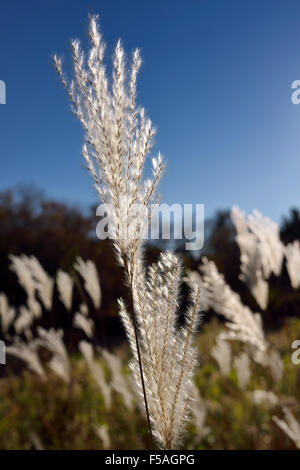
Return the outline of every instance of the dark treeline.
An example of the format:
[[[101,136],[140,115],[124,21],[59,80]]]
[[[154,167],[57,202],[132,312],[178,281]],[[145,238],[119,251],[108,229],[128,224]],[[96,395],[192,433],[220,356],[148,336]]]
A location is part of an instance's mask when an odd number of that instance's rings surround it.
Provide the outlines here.
[[[22,287],[18,285],[15,274],[9,270],[9,254],[24,254],[36,256],[46,271],[54,277],[59,267],[73,274],[72,266],[77,256],[87,259],[92,259],[96,264],[101,281],[102,293],[102,303],[100,312],[95,312],[87,297],[83,298],[83,290],[79,288],[75,289],[73,313],[83,300],[88,301],[92,318],[95,320],[97,341],[106,344],[122,340],[123,334],[117,313],[117,298],[122,297],[126,298],[126,286],[122,283],[123,274],[116,262],[110,242],[106,240],[101,241],[94,236],[98,219],[95,214],[95,207],[91,207],[90,211],[86,213],[74,207],[44,197],[43,192],[27,187],[20,187],[16,189],[7,190],[0,193],[0,265],[1,279],[0,292],[5,292],[11,304],[17,306],[25,302],[25,294]],[[235,232],[230,217],[229,211],[218,211],[214,217],[206,222],[206,238],[203,250],[195,256],[194,252],[185,251],[182,243],[177,243],[175,250],[180,254],[185,268],[196,269],[200,262],[200,257],[204,254],[215,261],[218,268],[224,275],[231,288],[240,294],[243,301],[255,311],[260,310],[245,285],[239,279],[240,266],[239,249],[235,241]],[[270,303],[263,317],[266,328],[279,327],[286,317],[299,314],[300,293],[291,289],[288,275],[284,265],[280,278],[271,277],[270,282]],[[55,301],[51,312],[43,315],[41,322],[46,326],[61,327],[65,330],[66,340],[72,342],[80,338],[81,332],[72,328],[72,315],[67,313],[55,294]],[[297,209],[293,209],[283,220],[281,226],[281,237],[284,244],[300,238],[300,214]],[[163,247],[168,246],[165,241],[157,244],[147,244],[145,250],[145,258],[147,262],[154,261]],[[188,288],[183,284],[180,301],[183,308],[188,300]],[[206,320],[212,316],[214,312],[208,312]],[[80,279],[76,278],[76,282],[80,284]]]

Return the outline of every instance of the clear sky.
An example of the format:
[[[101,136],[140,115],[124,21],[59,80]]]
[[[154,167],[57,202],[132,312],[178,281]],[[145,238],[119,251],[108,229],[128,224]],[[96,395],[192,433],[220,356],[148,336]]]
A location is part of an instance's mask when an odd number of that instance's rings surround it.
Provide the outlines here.
[[[111,60],[112,48],[120,36],[129,54],[138,45],[141,49],[144,62],[138,82],[139,101],[147,110],[158,131],[156,142],[167,162],[167,169],[161,185],[162,200],[169,203],[204,203],[207,217],[217,208],[228,208],[235,204],[247,211],[257,208],[277,221],[293,206],[300,206],[300,106],[291,103],[291,83],[300,78],[300,0],[100,0],[96,1],[30,0],[3,0],[0,5],[0,79],[7,83],[7,105],[0,105],[0,154],[1,160],[0,189],[24,182],[43,188],[50,197],[85,205],[97,201],[90,178],[82,166],[83,161],[81,156],[82,132],[70,110],[69,102],[52,66],[51,56],[54,52],[63,55],[68,68],[70,61],[69,38],[79,37],[86,42],[88,12],[100,14],[102,32],[107,45],[107,62]]]

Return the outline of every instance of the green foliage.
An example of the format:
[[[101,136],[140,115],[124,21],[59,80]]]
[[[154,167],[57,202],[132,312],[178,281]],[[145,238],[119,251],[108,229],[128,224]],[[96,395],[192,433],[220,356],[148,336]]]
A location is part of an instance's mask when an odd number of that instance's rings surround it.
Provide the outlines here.
[[[101,394],[89,373],[83,360],[73,356],[71,384],[67,385],[51,373],[44,382],[32,373],[24,370],[20,376],[10,376],[0,381],[0,449],[29,449],[34,448],[31,436],[35,432],[45,449],[102,449],[102,443],[95,431],[96,426],[105,425],[111,440],[111,447],[117,449],[138,449],[149,448],[146,423],[137,408],[131,412],[125,407],[120,396],[115,393],[111,410],[106,410]],[[284,374],[280,383],[274,383],[268,370],[251,361],[251,379],[246,390],[241,390],[234,370],[226,377],[222,376],[215,361],[209,356],[215,339],[221,327],[216,321],[204,326],[199,336],[199,343],[201,364],[196,373],[195,382],[207,407],[207,413],[205,425],[209,430],[205,437],[198,439],[195,423],[191,422],[184,437],[185,449],[294,449],[293,442],[278,429],[272,419],[273,415],[282,416],[281,406],[269,407],[262,405],[255,405],[251,398],[251,391],[258,389],[274,392],[280,399],[280,404],[288,406],[299,419],[300,409],[300,366],[293,365],[291,361],[291,342],[300,336],[300,321],[295,319],[286,323],[279,331],[270,333],[268,340],[280,351],[284,366]],[[233,357],[242,350],[242,345],[232,344]],[[128,372],[124,366],[124,374]]]
[[[0,449],[29,449],[34,447],[30,437],[33,432],[38,435],[44,448],[49,449],[101,449],[101,442],[95,431],[96,426],[105,425],[111,437],[114,446],[119,449],[137,449],[142,448],[147,444],[142,442],[147,433],[144,423],[137,411],[130,415],[117,395],[110,411],[105,410],[104,404],[101,394],[86,369],[85,363],[76,359],[72,372],[72,379],[69,385],[62,383],[55,375],[50,375],[44,383],[38,377],[25,370],[20,377],[10,377],[1,381],[0,386]]]

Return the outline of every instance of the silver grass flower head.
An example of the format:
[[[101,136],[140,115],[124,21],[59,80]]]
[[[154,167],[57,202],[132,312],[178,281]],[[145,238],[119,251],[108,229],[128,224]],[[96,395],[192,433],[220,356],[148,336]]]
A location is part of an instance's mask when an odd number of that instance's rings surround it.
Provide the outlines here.
[[[300,246],[297,240],[285,247],[280,240],[278,225],[255,210],[247,219],[245,215],[236,205],[231,212],[231,216],[237,232],[236,240],[240,248],[241,254],[241,267],[242,273],[240,277],[249,287],[253,295],[262,309],[266,308],[268,296],[268,286],[265,280],[273,273],[278,276],[281,271],[283,256],[285,255],[287,262],[287,268],[291,281],[292,287],[296,289],[300,286]]]
[[[177,295],[181,272],[180,264],[177,258],[170,253],[162,254],[158,262],[145,273],[141,247],[151,216],[150,203],[157,200],[156,190],[164,168],[160,153],[155,158],[151,153],[155,131],[143,108],[138,106],[136,100],[136,81],[141,62],[139,51],[134,51],[129,74],[125,66],[125,55],[120,41],[116,45],[113,63],[112,87],[109,87],[103,57],[105,47],[98,29],[97,17],[91,17],[89,34],[91,46],[87,56],[83,53],[77,40],[72,42],[74,69],[74,79],[69,85],[63,73],[61,60],[54,56],[54,64],[71,100],[74,112],[81,122],[85,133],[86,141],[83,147],[83,154],[97,190],[105,207],[118,261],[124,267],[132,301],[132,307],[128,313],[124,302],[120,301],[120,313],[132,350],[131,368],[137,390],[148,406],[153,433],[160,445],[167,450],[179,445],[181,432],[189,410],[190,395],[189,390],[197,355],[193,342],[193,333],[196,329],[199,318],[200,293],[198,287],[193,286],[191,304],[186,313],[185,327],[177,328]],[[144,179],[143,170],[147,156],[152,157],[152,177]]]
[[[39,304],[35,301],[35,291],[37,291],[38,295],[46,309],[50,310],[52,306],[52,298],[54,281],[52,279],[44,270],[36,257],[23,255],[19,256],[10,255],[11,265],[11,269],[17,274],[19,282],[26,291],[28,298],[28,304],[34,312],[36,317],[40,316]]]
[[[93,261],[89,260],[84,261],[81,257],[78,257],[74,265],[74,269],[80,274],[84,281],[84,286],[91,298],[96,309],[100,308],[101,302],[101,294],[100,281],[95,263]]]
[[[25,329],[23,333],[26,339],[27,343],[30,343],[33,339],[33,335],[32,331],[29,326],[28,328]]]
[[[240,355],[234,358],[234,365],[236,372],[238,380],[239,385],[241,389],[241,390],[245,390],[247,387],[251,377],[250,362],[248,354],[244,352],[243,351]]]
[[[10,254],[9,256],[10,262],[11,260],[10,268],[17,276],[19,284],[22,286],[26,293],[29,298],[34,297],[35,293],[35,285],[31,275],[31,272],[25,261],[27,257],[25,255],[17,256]]]
[[[231,211],[231,217],[237,233],[236,240],[239,246],[240,250],[241,270],[240,279],[246,283],[261,309],[265,311],[268,301],[269,289],[268,284],[263,277],[263,253],[256,236],[250,231],[248,222],[244,213],[236,206],[234,206]]]
[[[14,307],[10,306],[7,298],[6,294],[2,293],[0,293],[0,311],[1,329],[3,334],[7,333],[15,318],[16,313]]]
[[[42,309],[40,304],[35,297],[28,297],[27,301],[27,305],[28,309],[32,314],[34,318],[40,318],[42,315]]]
[[[177,300],[179,285],[181,278],[181,266],[177,257],[169,251],[161,254],[159,260],[149,268],[147,280],[141,271],[136,278],[135,301],[138,323],[139,339],[142,352],[143,367],[153,432],[160,446],[165,449],[177,447],[180,442],[182,427],[189,414],[191,395],[192,378],[198,355],[193,339],[193,334],[196,330],[199,321],[200,293],[198,288],[194,286],[191,295],[191,305],[186,312],[185,323],[181,328],[177,328]],[[119,301],[120,312],[132,350],[133,356],[130,366],[138,392],[142,396],[142,387],[140,378],[133,323],[122,301]]]
[[[31,441],[33,445],[35,450],[44,450],[44,447],[41,440],[39,436],[35,431],[31,431],[29,434],[30,441]]]
[[[87,337],[92,338],[94,331],[94,323],[92,319],[87,317],[83,314],[79,312],[76,312],[74,316],[73,323],[74,327],[80,329],[85,333]]]
[[[88,364],[92,364],[94,360],[94,353],[92,345],[89,342],[85,341],[80,341],[79,344],[79,349],[84,357],[86,361]]]
[[[54,282],[53,280],[43,268],[37,258],[33,256],[25,257],[24,259],[27,266],[30,269],[32,278],[34,279],[35,287],[42,302],[46,310],[50,310],[52,306],[52,301]]]
[[[287,268],[291,283],[291,284],[294,289],[298,289],[300,286],[300,242],[297,240],[292,243],[288,244],[285,248],[285,255],[287,264]]]
[[[39,303],[35,297],[36,287],[37,287],[30,268],[28,265],[28,257],[25,255],[16,256],[14,255],[8,255],[11,262],[10,269],[17,275],[18,281],[25,291],[27,295],[27,306],[29,310],[33,313],[34,317],[39,318],[42,313],[41,307]]]
[[[52,353],[52,357],[48,363],[49,368],[57,375],[63,380],[67,383],[70,381],[70,366],[68,354],[65,346],[63,340],[63,331],[59,329],[55,331],[52,327],[49,331],[39,326],[37,330],[38,334],[38,339],[36,340],[36,344],[46,349]]]
[[[111,373],[111,387],[118,393],[122,396],[124,404],[129,410],[133,410],[134,399],[131,390],[130,391],[128,380],[127,382],[125,376],[122,370],[122,362],[120,358],[115,354],[110,353],[106,349],[102,349],[101,353],[109,368]]]
[[[58,291],[61,302],[62,302],[67,310],[70,311],[72,307],[73,284],[74,284],[73,278],[66,272],[61,269],[60,268],[57,272],[56,281]]]
[[[208,296],[206,293],[206,288],[202,278],[199,272],[197,271],[192,271],[188,269],[186,271],[186,276],[183,277],[183,281],[186,282],[190,289],[193,289],[196,284],[200,290],[201,294],[201,306],[204,311],[210,310],[209,309]]]
[[[269,352],[268,361],[268,365],[270,369],[271,375],[273,379],[277,383],[281,381],[284,373],[284,365],[279,352],[276,350],[272,350]]]
[[[94,182],[95,187],[107,209],[110,230],[115,239],[115,247],[122,265],[124,260],[121,254],[132,250],[141,243],[140,233],[144,233],[148,221],[143,210],[135,211],[135,207],[148,208],[150,201],[154,198],[157,185],[164,169],[160,154],[152,159],[152,177],[144,185],[143,170],[145,160],[152,148],[155,131],[144,109],[137,106],[136,99],[136,82],[141,60],[138,48],[134,51],[129,74],[125,65],[125,53],[119,40],[114,53],[113,65],[112,88],[109,87],[106,69],[103,61],[105,46],[98,28],[97,17],[95,16],[90,19],[89,35],[91,46],[87,55],[82,51],[78,40],[72,41],[72,47],[74,67],[74,79],[69,85],[63,73],[61,59],[54,57],[54,63],[64,86],[69,94],[75,114],[81,122],[85,132],[86,142],[83,147],[83,155]]]
[[[265,350],[259,349],[253,344],[246,344],[246,348],[248,355],[252,358],[255,363],[260,365],[265,368],[266,368],[270,367],[270,349],[269,344],[267,344],[267,348]]]
[[[89,314],[87,305],[85,303],[81,303],[79,309],[81,314],[87,317],[88,315]]]
[[[276,396],[274,392],[270,391],[262,390],[258,389],[248,393],[254,405],[263,406],[267,408],[273,408],[279,404],[279,399],[277,395]]]
[[[193,382],[191,389],[192,400],[191,403],[191,411],[192,419],[196,429],[197,433],[193,444],[198,445],[200,441],[206,437],[211,431],[209,427],[205,425],[205,422],[207,414],[207,407],[205,402],[201,396],[199,390]]]
[[[96,425],[94,429],[96,434],[100,440],[102,444],[103,449],[107,449],[105,450],[111,449],[111,445],[112,445],[110,437],[108,430],[108,427],[105,425]]]
[[[112,405],[112,391],[111,387],[107,382],[102,368],[100,364],[94,360],[94,351],[92,346],[89,342],[85,341],[79,341],[79,348],[87,364],[91,374],[102,394],[104,401],[105,406],[107,410],[110,410]]]
[[[32,313],[26,306],[21,306],[19,309],[19,314],[16,319],[14,323],[14,328],[17,335],[21,335],[24,331],[28,330],[32,324],[34,319],[34,315]]]
[[[272,417],[274,421],[277,425],[294,443],[297,448],[300,449],[300,425],[290,410],[286,407],[284,407],[283,410],[284,415],[284,419],[279,419],[278,417],[274,416]]]
[[[211,356],[214,358],[218,365],[220,369],[220,371],[223,376],[227,376],[230,374],[231,370],[231,349],[230,344],[219,336],[216,343],[211,352]]]
[[[269,286],[267,282],[262,277],[262,275],[260,271],[258,271],[257,276],[256,282],[252,287],[251,291],[259,306],[263,311],[267,308],[269,293]]]
[[[248,218],[248,227],[255,236],[259,245],[262,256],[262,269],[264,278],[268,279],[271,273],[277,276],[279,276],[281,272],[284,250],[279,234],[279,229],[278,224],[275,223],[268,218],[263,216],[259,211],[253,209],[253,213]]]
[[[39,375],[42,379],[46,379],[46,375],[43,368],[37,353],[37,349],[36,344],[32,342],[28,344],[19,339],[18,339],[11,345],[6,347],[6,353],[12,355],[24,361],[29,369]]]
[[[238,294],[232,291],[226,283],[222,274],[220,274],[214,262],[209,261],[205,257],[201,258],[203,262],[200,268],[202,275],[201,277],[205,287],[204,293],[206,306],[207,304],[218,313],[224,316],[228,321],[226,325],[229,331],[221,334],[221,339],[229,339],[236,340],[253,345],[259,350],[263,352],[267,350],[267,343],[265,339],[260,316],[259,314],[253,314],[247,306],[243,305]]]

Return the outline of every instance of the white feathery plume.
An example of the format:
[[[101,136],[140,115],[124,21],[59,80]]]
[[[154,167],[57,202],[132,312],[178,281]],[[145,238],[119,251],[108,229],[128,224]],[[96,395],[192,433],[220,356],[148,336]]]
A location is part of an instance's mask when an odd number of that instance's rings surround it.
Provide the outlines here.
[[[68,354],[62,338],[63,338],[63,331],[60,329],[56,330],[52,329],[48,330],[48,331],[41,327],[37,328],[39,338],[35,341],[37,345],[42,347],[46,349],[52,353],[52,357],[48,363],[49,368],[57,375],[67,383],[69,383],[70,379],[70,366]]]
[[[0,309],[1,329],[4,335],[8,332],[8,331],[15,318],[15,308],[9,305],[9,303],[6,294],[2,293],[0,293]]]
[[[33,431],[29,433],[29,437],[36,451],[37,450],[44,450],[44,448],[40,438],[38,434],[34,431]]]
[[[253,286],[251,290],[252,294],[256,300],[261,309],[264,310],[267,308],[269,293],[269,286],[267,282],[262,277],[262,275],[260,271],[257,272],[256,282]]]
[[[187,283],[188,287],[189,286],[192,290],[196,284],[200,290],[201,294],[201,306],[204,311],[205,311],[209,310],[210,306],[208,302],[209,300],[208,296],[206,294],[206,290],[205,285],[201,276],[198,271],[192,271],[188,268],[186,271],[186,276],[183,277],[183,281]]]
[[[28,267],[25,261],[26,257],[25,255],[17,256],[10,254],[9,256],[10,262],[11,260],[10,269],[17,275],[19,283],[24,289],[28,297],[34,297],[35,291],[35,285],[32,278],[30,269]]]
[[[83,155],[98,192],[107,212],[110,238],[114,239],[114,245],[118,261],[124,267],[130,292],[129,313],[121,303],[121,315],[133,352],[132,370],[137,388],[141,391],[144,401],[150,435],[154,434],[161,446],[167,450],[177,445],[187,411],[190,397],[188,392],[197,350],[193,347],[192,334],[196,327],[199,307],[199,291],[194,287],[192,295],[192,307],[187,311],[186,326],[178,331],[176,327],[177,285],[180,278],[179,263],[175,256],[170,254],[162,255],[158,264],[150,270],[148,279],[144,269],[141,248],[151,215],[150,205],[155,199],[156,189],[164,168],[160,154],[152,159],[152,178],[145,181],[143,177],[144,162],[152,147],[155,131],[143,108],[136,106],[136,81],[141,62],[139,51],[134,51],[129,77],[125,65],[125,54],[119,40],[114,53],[112,87],[109,87],[103,58],[105,46],[97,26],[97,17],[91,17],[89,33],[91,47],[87,57],[83,53],[77,40],[72,42],[74,69],[74,81],[68,84],[62,72],[62,61],[55,56],[54,64],[71,100],[75,114],[81,122],[85,132],[86,142],[83,148]]]
[[[256,346],[252,345],[247,345],[246,350],[247,348],[248,355],[252,358],[254,362],[260,365],[265,368],[268,368],[270,364],[269,363],[269,357],[268,353],[270,352],[269,345],[268,346],[268,351],[258,349]]]
[[[103,449],[107,450],[111,448],[111,441],[107,427],[108,426],[102,425],[96,425],[94,429],[95,429],[95,431],[100,440],[101,440]]]
[[[75,270],[80,274],[84,281],[84,286],[86,290],[90,296],[94,304],[95,308],[99,308],[101,304],[101,294],[100,281],[96,267],[94,262],[90,260],[85,261],[80,257],[78,257],[74,266]]]
[[[31,342],[28,344],[18,339],[11,345],[6,347],[6,353],[12,355],[24,361],[29,369],[39,375],[42,379],[46,379],[46,375],[39,359],[37,352],[37,348],[35,342]]]
[[[27,305],[29,310],[31,311],[34,318],[40,318],[42,314],[42,311],[40,303],[39,303],[35,297],[28,297],[27,300]]]
[[[103,370],[100,364],[94,360],[94,353],[93,348],[91,344],[85,341],[79,341],[79,348],[87,364],[91,374],[98,386],[103,396],[104,400],[106,409],[109,410],[111,409],[112,401],[112,391],[110,385],[106,381]]]
[[[221,339],[228,339],[237,340],[254,346],[263,353],[267,348],[267,343],[264,336],[260,314],[253,314],[247,306],[243,305],[238,294],[232,291],[230,287],[225,283],[224,277],[218,270],[214,262],[202,257],[203,263],[200,267],[202,274],[202,281],[201,283],[202,289],[201,293],[204,298],[204,305],[208,306],[229,320],[226,325],[230,331],[220,334]]]
[[[79,309],[80,309],[80,313],[86,317],[87,317],[89,313],[88,311],[88,307],[85,303],[81,303]]]
[[[178,445],[183,424],[188,415],[190,407],[192,379],[194,369],[197,359],[197,351],[193,343],[193,334],[196,330],[199,320],[199,302],[200,294],[199,289],[194,287],[192,294],[192,302],[187,312],[185,325],[181,328],[177,329],[177,296],[181,275],[181,268],[178,258],[170,252],[161,253],[158,262],[149,267],[147,282],[143,277],[142,271],[137,277],[134,292],[135,307],[138,321],[139,335],[145,383],[147,391],[148,404],[153,428],[153,434],[163,449],[172,449]],[[139,373],[139,368],[133,323],[123,303],[120,301],[120,313],[132,348],[133,356],[130,366],[139,391],[142,396],[142,386]]]
[[[227,376],[230,374],[231,368],[231,348],[229,343],[220,337],[218,337],[215,346],[212,348],[211,355],[214,358],[218,365],[221,373],[223,376]]]
[[[291,411],[286,407],[284,407],[283,410],[284,415],[284,419],[280,419],[276,416],[272,417],[274,421],[278,426],[294,443],[297,448],[300,449],[300,425],[295,418]]]
[[[32,341],[33,337],[33,334],[30,328],[26,328],[23,333],[28,343],[31,341]]]
[[[262,259],[263,255],[260,244],[259,244],[256,236],[250,230],[246,218],[245,213],[240,210],[237,206],[234,206],[231,211],[231,218],[234,224],[237,233],[236,240],[240,249],[241,270],[240,279],[246,283],[261,309],[265,310],[267,306],[269,291],[268,283],[263,278],[262,266],[263,262]]]
[[[283,376],[284,370],[283,362],[280,355],[278,351],[272,349],[269,353],[268,362],[268,366],[269,366],[272,377],[275,382],[280,382]]]
[[[33,278],[31,270],[28,265],[28,259],[30,258],[25,255],[16,256],[14,255],[8,255],[11,262],[10,269],[17,275],[18,281],[25,291],[27,295],[27,305],[29,310],[33,313],[34,317],[39,318],[42,312],[39,302],[35,299],[36,283]]]
[[[265,217],[257,210],[253,210],[252,214],[248,215],[248,225],[249,229],[255,236],[260,250],[261,256],[262,270],[264,279],[268,279],[272,272],[275,276],[279,276],[281,272],[284,253],[284,248],[280,238],[278,224]]]
[[[17,334],[20,335],[25,331],[29,329],[32,324],[34,317],[32,313],[27,307],[23,306],[21,306],[19,310],[19,314],[16,319],[14,323],[14,328]]]
[[[110,91],[103,58],[105,46],[97,24],[97,17],[91,17],[89,35],[91,43],[91,48],[87,57],[80,48],[79,40],[72,41],[74,68],[74,79],[69,86],[63,74],[61,60],[54,56],[54,64],[71,99],[74,112],[81,122],[86,134],[86,143],[83,148],[83,155],[94,180],[95,186],[107,210],[111,238],[114,238],[119,261],[123,265],[130,261],[129,252],[135,254],[141,243],[141,237],[148,223],[148,214],[140,208],[147,209],[154,196],[155,190],[163,170],[163,165],[160,155],[152,160],[153,177],[145,185],[143,181],[143,169],[145,160],[151,149],[155,132],[151,122],[146,116],[144,108],[138,108],[136,104],[136,81],[141,62],[139,51],[133,53],[132,65],[128,82],[125,66],[125,54],[119,40],[115,49],[113,64],[113,83]]]
[[[194,440],[195,445],[196,444],[207,436],[210,432],[210,427],[205,426],[205,422],[207,414],[207,408],[205,402],[201,396],[199,390],[193,382],[191,390],[192,397],[191,408],[191,413],[193,422],[196,428],[197,434]]]
[[[258,389],[248,393],[254,405],[258,405],[259,406],[261,405],[266,407],[267,408],[272,408],[278,405],[279,403],[279,398],[273,393],[275,392],[270,391],[260,390]]]
[[[87,317],[86,315],[80,312],[76,312],[74,316],[73,323],[74,327],[80,329],[85,333],[87,337],[91,338],[93,336],[94,328],[94,323],[92,319]]]
[[[30,271],[34,284],[36,290],[44,306],[48,310],[50,310],[52,306],[52,301],[54,281],[46,272],[41,265],[37,258],[33,256],[28,257],[23,255],[24,261],[27,267]]]
[[[61,302],[62,302],[67,310],[70,311],[72,307],[72,302],[73,286],[74,282],[71,276],[66,272],[61,269],[60,268],[57,272],[56,281],[58,291]]]
[[[242,390],[246,389],[250,379],[251,375],[250,365],[250,361],[247,353],[243,352],[238,356],[234,358],[234,365],[236,372],[238,380],[239,385]]]
[[[297,240],[292,243],[288,244],[285,248],[285,255],[287,264],[287,268],[291,283],[291,284],[294,289],[298,289],[300,286],[300,242]]]
[[[120,358],[114,354],[110,353],[106,349],[101,349],[101,353],[108,366],[110,370],[112,379],[111,382],[111,387],[118,393],[122,396],[124,404],[129,410],[133,410],[133,403],[134,401],[133,396],[124,375],[122,371],[122,363]]]

